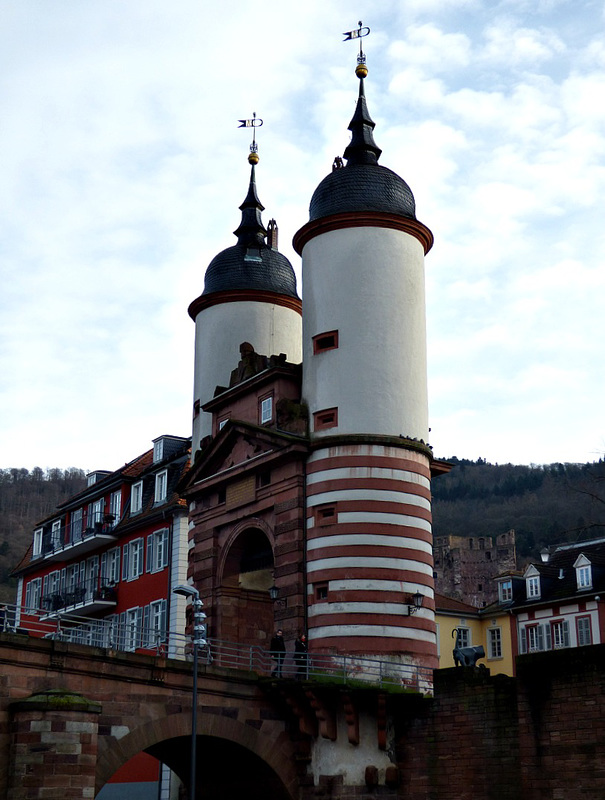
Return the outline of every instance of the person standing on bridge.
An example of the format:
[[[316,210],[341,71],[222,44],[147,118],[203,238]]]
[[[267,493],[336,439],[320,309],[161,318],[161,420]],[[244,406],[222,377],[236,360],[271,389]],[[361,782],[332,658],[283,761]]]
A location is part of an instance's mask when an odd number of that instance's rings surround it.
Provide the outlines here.
[[[270,649],[272,657],[276,663],[275,667],[270,676],[280,678],[282,677],[283,664],[286,653],[286,649],[282,630],[278,628],[270,643]]]

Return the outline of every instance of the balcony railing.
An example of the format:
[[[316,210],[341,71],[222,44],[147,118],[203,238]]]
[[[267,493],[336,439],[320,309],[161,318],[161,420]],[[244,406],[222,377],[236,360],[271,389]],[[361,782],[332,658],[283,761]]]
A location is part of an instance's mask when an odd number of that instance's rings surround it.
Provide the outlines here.
[[[117,604],[118,596],[117,586],[96,578],[91,580],[85,580],[72,587],[43,595],[41,605],[43,610],[50,613],[70,609],[76,610],[81,614],[91,613],[112,608]]]
[[[60,532],[47,531],[43,534],[41,551],[37,557],[52,561],[83,554],[98,547],[104,541],[113,541],[117,538],[113,532],[116,522],[115,517],[111,514],[89,514],[85,524],[82,520],[77,520],[63,527]]]
[[[142,652],[175,659],[191,659],[191,639],[182,633],[160,629],[143,624],[143,620],[103,619],[92,619],[58,610],[50,613],[24,607],[8,606],[4,618],[0,618],[0,632],[17,633],[95,646],[111,651]],[[304,666],[296,663],[292,653],[287,654],[283,665],[282,680],[321,681],[349,685],[359,682],[385,688],[418,692],[425,694],[433,691],[433,669],[394,661],[360,658],[356,656],[311,654]],[[275,667],[275,662],[270,652],[259,646],[213,639],[199,651],[199,664],[210,672],[215,669],[235,670],[269,679]]]

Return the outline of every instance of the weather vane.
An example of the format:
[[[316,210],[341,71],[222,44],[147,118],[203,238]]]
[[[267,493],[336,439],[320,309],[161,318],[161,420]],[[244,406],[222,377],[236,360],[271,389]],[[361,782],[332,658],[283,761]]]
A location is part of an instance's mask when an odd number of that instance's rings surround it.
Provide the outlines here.
[[[257,164],[259,160],[258,153],[258,146],[255,140],[255,128],[263,126],[263,120],[256,117],[256,112],[253,112],[253,119],[246,119],[238,120],[239,123],[238,128],[253,128],[253,139],[250,148],[250,154],[248,158],[249,163],[253,164]]]
[[[342,41],[347,41],[355,39],[360,39],[370,34],[370,28],[366,26],[364,27],[361,20],[358,22],[359,28],[348,32],[344,32],[345,39]],[[360,42],[359,53],[357,59],[358,65],[364,65],[366,60],[365,54],[363,53],[361,40]]]

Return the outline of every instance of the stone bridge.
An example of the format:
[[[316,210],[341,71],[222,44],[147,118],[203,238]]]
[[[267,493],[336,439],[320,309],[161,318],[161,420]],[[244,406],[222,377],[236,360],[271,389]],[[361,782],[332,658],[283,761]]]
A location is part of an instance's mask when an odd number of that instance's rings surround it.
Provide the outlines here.
[[[605,796],[605,645],[530,655],[517,660],[518,677],[492,676],[486,669],[464,668],[436,671],[433,698],[407,691],[324,681],[271,680],[249,672],[202,665],[199,675],[198,714],[198,798],[218,800],[479,800],[594,800]],[[93,798],[118,768],[143,750],[170,766],[187,784],[191,727],[191,663],[6,633],[0,636],[0,798],[15,800]]]

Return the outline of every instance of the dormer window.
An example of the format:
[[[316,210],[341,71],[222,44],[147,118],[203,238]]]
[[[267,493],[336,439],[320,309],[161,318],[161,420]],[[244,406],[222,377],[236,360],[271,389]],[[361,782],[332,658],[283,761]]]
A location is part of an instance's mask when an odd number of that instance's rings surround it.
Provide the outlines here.
[[[157,463],[163,459],[164,455],[164,439],[159,439],[154,441],[153,448],[153,463]]]
[[[541,594],[540,578],[540,574],[535,566],[531,565],[526,571],[525,575],[526,585],[526,596],[528,600],[540,598]]]
[[[592,581],[592,568],[591,563],[585,555],[581,554],[575,561],[574,566],[576,573],[577,587],[578,591],[591,589],[593,584]]]
[[[155,489],[154,502],[157,504],[165,502],[167,495],[167,470],[164,470],[155,476]]]
[[[502,603],[510,602],[513,598],[513,594],[512,579],[508,579],[500,581],[498,586],[499,596],[499,601]]]
[[[140,513],[142,509],[143,491],[143,483],[144,482],[140,481],[132,485],[131,496],[131,514]]]
[[[34,531],[33,546],[33,551],[32,553],[33,557],[41,556],[42,552],[43,530],[44,529],[40,528]]]

